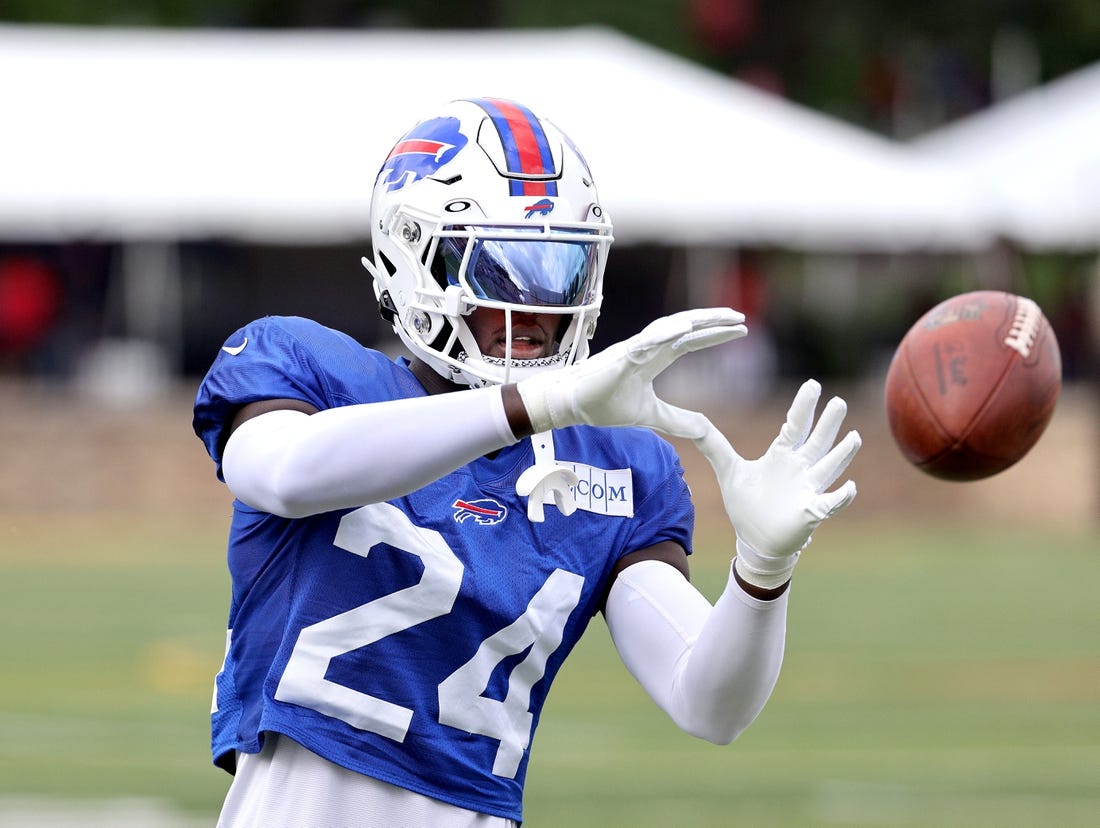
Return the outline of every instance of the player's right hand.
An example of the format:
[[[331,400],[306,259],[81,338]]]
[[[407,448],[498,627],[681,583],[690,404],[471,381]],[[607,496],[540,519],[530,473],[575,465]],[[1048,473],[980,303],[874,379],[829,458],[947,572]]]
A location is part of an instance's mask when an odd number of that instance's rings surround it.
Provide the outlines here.
[[[677,359],[687,353],[710,347],[745,336],[744,315],[730,308],[710,308],[685,311],[657,319],[639,333],[579,363],[564,369],[539,374],[518,383],[517,387],[536,433],[579,424],[602,426],[647,426],[677,437],[696,439],[706,434],[709,422],[704,415],[668,404],[656,396],[652,381]]]

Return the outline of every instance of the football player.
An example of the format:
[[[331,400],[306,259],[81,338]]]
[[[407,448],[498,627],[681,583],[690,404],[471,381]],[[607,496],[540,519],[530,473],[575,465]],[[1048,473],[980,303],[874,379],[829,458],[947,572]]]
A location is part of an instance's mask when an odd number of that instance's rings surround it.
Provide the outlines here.
[[[212,714],[214,762],[234,774],[219,826],[506,826],[519,824],[530,743],[552,680],[593,616],[602,612],[622,661],[657,704],[688,734],[728,744],[754,720],[773,690],[782,661],[790,574],[816,526],[855,497],[852,481],[832,489],[860,444],[855,431],[837,441],[846,406],[835,398],[815,417],[820,387],[811,380],[801,388],[775,443],[760,460],[744,461],[704,415],[669,405],[655,396],[652,379],[685,353],[745,336],[742,314],[727,308],[687,311],[657,320],[633,337],[590,356],[612,227],[583,156],[558,128],[517,102],[475,98],[449,104],[398,140],[377,176],[371,204],[371,274],[379,308],[409,352],[395,360],[304,317],[267,317],[231,334],[197,391],[193,424],[235,500],[228,545],[232,592],[224,666],[217,675]],[[654,430],[695,441],[714,466],[737,540],[728,585],[713,606],[688,581],[694,512],[678,455]]]

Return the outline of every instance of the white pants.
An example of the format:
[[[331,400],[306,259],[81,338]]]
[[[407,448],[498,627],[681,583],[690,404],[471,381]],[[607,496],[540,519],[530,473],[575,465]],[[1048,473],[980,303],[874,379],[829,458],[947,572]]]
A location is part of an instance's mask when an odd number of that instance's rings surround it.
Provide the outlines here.
[[[260,754],[238,754],[237,769],[217,824],[221,828],[517,828],[515,821],[466,810],[340,767],[314,754],[289,738],[268,732]]]

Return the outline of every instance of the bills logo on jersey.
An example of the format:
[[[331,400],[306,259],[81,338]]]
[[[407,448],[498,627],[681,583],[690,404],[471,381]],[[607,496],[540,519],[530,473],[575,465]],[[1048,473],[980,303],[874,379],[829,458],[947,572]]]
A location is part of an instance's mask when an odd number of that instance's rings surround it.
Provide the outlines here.
[[[553,211],[555,204],[548,198],[544,198],[534,203],[530,204],[525,207],[526,213],[525,218],[529,219],[536,215],[545,216],[549,215]]]
[[[458,118],[444,117],[432,119],[418,125],[401,139],[392,149],[379,174],[379,183],[385,185],[387,191],[395,191],[426,177],[433,175],[453,159],[466,144],[468,139],[459,130]]]
[[[501,523],[507,516],[507,507],[492,498],[485,498],[471,501],[458,499],[452,504],[455,511],[454,520],[460,524],[470,519],[481,525],[493,525]]]

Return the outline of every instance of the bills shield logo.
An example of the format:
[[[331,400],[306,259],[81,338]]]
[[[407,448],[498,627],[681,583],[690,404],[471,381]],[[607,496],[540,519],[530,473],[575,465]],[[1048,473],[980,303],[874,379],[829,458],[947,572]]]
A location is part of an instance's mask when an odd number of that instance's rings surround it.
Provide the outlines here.
[[[545,216],[549,215],[553,211],[555,204],[548,198],[544,198],[525,207],[526,213],[525,218],[529,219],[536,215]]]
[[[454,519],[457,523],[462,523],[469,519],[473,519],[479,525],[493,525],[501,523],[507,517],[507,508],[495,500],[487,498],[470,501],[458,499],[452,504],[455,510]]]
[[[395,191],[435,173],[452,160],[466,145],[467,139],[459,130],[459,120],[452,117],[432,119],[418,125],[401,139],[390,152],[379,174],[379,183],[385,186],[387,191]]]

